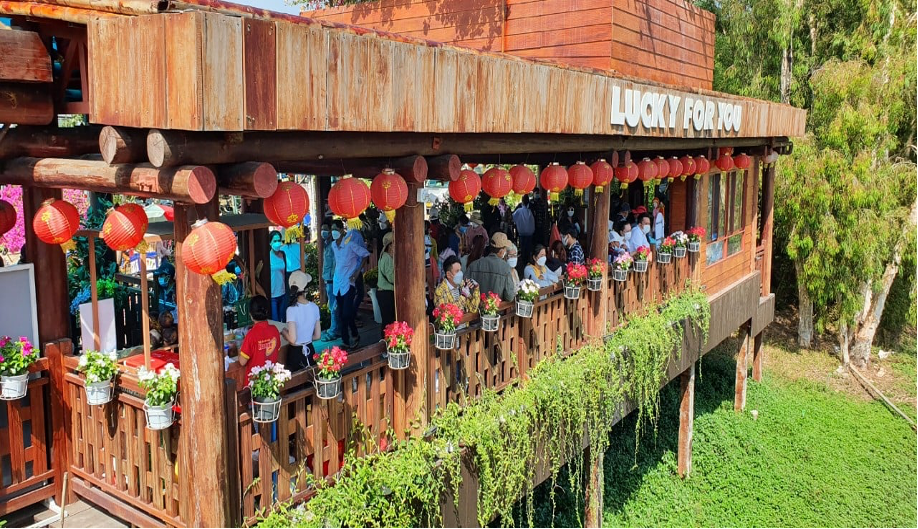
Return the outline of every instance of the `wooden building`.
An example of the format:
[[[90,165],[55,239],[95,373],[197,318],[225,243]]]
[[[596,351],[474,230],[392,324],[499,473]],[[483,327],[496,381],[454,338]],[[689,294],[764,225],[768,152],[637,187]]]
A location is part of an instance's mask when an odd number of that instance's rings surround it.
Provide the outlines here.
[[[138,525],[237,526],[277,500],[305,499],[303,466],[319,479],[333,476],[340,467],[344,441],[356,430],[355,415],[383,445],[389,423],[398,431],[458,397],[456,366],[463,366],[477,395],[484,386],[501,391],[561,344],[569,351],[618,324],[621,317],[694,281],[710,296],[713,318],[704,353],[738,330],[742,337],[737,366],[737,410],[743,407],[748,362],[756,379],[761,376],[762,329],[774,318],[774,297],[769,286],[775,165],[763,163],[793,148],[788,138],[803,135],[805,112],[788,106],[710,91],[713,63],[713,16],[678,0],[603,0],[576,3],[597,13],[569,13],[561,0],[485,2],[475,10],[441,11],[464,2],[397,0],[297,17],[211,0],[44,0],[0,2],[0,16],[11,17],[13,29],[0,32],[0,122],[20,125],[0,132],[0,184],[24,185],[24,218],[31,219],[41,201],[69,188],[175,200],[175,222],[170,231],[179,253],[194,220],[217,218],[219,194],[250,198],[249,213],[258,214],[264,181],[283,171],[323,176],[311,199],[323,204],[333,175],[373,175],[393,166],[409,183],[409,202],[396,212],[396,313],[416,329],[411,369],[396,373],[381,359],[382,343],[352,354],[341,400],[319,401],[311,387],[285,393],[276,441],[265,430],[255,433],[246,391],[224,373],[222,317],[217,284],[177,266],[182,382],[180,424],[162,433],[145,429],[137,375],[129,369],[120,378],[116,403],[100,408],[86,405],[68,331],[66,268],[63,254],[27,231],[28,260],[35,266],[40,339],[44,356],[30,385],[30,400],[5,402],[8,420],[0,430],[0,456],[10,458],[12,476],[0,486],[0,515],[53,496],[62,503],[65,472],[70,476],[68,491]],[[549,291],[530,321],[507,314],[500,333],[483,333],[471,315],[457,351],[440,355],[429,343],[424,297],[424,214],[415,193],[428,180],[454,179],[462,163],[565,163],[603,158],[619,163],[648,156],[716,156],[722,147],[752,156],[748,171],[711,172],[669,184],[669,232],[694,226],[709,228],[701,251],[620,283],[609,281],[570,310],[557,290]],[[687,347],[673,353],[666,380],[682,377],[686,405],[679,454],[680,473],[690,469],[691,398],[698,347]],[[608,246],[609,197],[588,191],[589,253],[605,259]],[[256,261],[267,254],[267,228],[257,222],[240,248]],[[86,114],[90,126],[63,129],[51,123],[61,114]],[[597,20],[595,27],[579,30],[573,20]],[[432,8],[438,13],[423,20],[415,14]]]

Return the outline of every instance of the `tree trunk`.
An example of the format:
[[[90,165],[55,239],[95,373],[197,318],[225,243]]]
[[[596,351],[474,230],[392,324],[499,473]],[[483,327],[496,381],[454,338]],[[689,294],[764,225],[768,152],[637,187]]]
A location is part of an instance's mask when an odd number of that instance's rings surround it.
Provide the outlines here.
[[[840,321],[838,326],[839,354],[842,364],[846,366],[848,365],[850,360],[849,353],[849,341],[850,335],[848,331],[848,324],[844,320]]]
[[[791,36],[787,45],[784,50],[782,55],[781,74],[780,84],[781,98],[781,103],[789,104],[790,100],[790,93],[793,74],[793,51],[792,36]]]
[[[797,274],[798,298],[798,344],[800,347],[807,348],[811,347],[814,332],[813,311],[813,305],[802,279],[803,275],[802,264],[795,262],[795,267]]]

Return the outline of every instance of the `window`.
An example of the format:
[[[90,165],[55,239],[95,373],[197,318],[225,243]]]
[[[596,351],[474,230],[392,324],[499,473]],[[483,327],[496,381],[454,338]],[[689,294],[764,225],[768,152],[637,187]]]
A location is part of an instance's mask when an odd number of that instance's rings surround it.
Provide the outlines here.
[[[746,175],[745,171],[735,171],[724,175],[716,174],[710,175],[708,185],[707,224],[708,238],[709,242],[706,253],[706,261],[709,265],[741,251],[745,224],[745,191]]]

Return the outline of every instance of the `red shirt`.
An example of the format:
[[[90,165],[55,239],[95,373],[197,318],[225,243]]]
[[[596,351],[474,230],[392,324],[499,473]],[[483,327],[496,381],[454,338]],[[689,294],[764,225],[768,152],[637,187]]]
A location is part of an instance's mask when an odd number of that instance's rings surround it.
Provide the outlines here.
[[[268,361],[276,363],[278,359],[278,352],[280,348],[280,335],[278,329],[267,322],[263,321],[255,324],[245,337],[240,351],[240,355],[247,359],[248,363],[245,365],[246,373],[246,384],[248,384],[250,374],[253,368],[257,366],[262,366]]]

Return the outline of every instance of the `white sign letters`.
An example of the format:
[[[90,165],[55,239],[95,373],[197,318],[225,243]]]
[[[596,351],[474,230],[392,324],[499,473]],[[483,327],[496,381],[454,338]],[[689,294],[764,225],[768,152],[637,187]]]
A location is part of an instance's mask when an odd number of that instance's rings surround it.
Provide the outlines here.
[[[654,129],[671,131],[680,126],[686,131],[692,130],[696,132],[711,131],[726,133],[739,133],[742,122],[742,104],[716,100],[703,96],[681,96],[637,89],[623,89],[619,86],[612,86],[611,122],[612,126],[625,126],[636,129],[640,124],[645,129]]]

